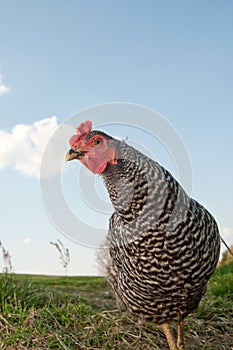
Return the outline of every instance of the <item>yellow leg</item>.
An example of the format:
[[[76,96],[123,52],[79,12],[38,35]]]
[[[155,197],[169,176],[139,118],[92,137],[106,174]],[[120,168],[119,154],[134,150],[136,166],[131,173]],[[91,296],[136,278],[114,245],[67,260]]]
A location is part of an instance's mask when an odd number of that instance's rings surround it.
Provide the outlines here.
[[[163,325],[162,323],[162,328],[167,340],[169,347],[170,350],[177,350],[177,348],[175,342],[174,337],[171,330],[169,325],[168,323],[164,323]]]
[[[183,332],[184,322],[182,321],[178,321],[178,327],[177,342],[177,346],[178,350],[185,350],[184,341]]]

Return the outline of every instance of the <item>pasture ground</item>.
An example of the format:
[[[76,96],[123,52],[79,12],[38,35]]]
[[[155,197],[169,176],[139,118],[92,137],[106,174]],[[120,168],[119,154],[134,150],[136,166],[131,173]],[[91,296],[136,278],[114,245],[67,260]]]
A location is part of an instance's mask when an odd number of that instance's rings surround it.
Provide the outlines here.
[[[160,328],[153,324],[139,327],[136,321],[124,310],[119,311],[111,291],[103,277],[63,277],[49,276],[2,274],[0,278],[0,349],[16,350],[31,349],[43,350],[52,349],[69,349],[76,350],[89,349],[118,350],[128,349],[138,350],[157,349],[166,350],[167,346],[165,338]],[[185,341],[187,350],[233,350],[233,263],[218,268],[209,283],[207,294],[203,299],[196,314],[191,315],[186,319],[185,328]]]

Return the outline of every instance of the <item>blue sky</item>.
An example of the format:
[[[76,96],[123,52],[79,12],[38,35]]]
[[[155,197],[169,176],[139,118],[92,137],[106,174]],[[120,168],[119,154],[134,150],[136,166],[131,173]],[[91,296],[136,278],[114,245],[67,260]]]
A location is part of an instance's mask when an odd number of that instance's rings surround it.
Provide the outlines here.
[[[222,234],[228,243],[233,243],[233,189],[232,182],[233,164],[232,160],[233,140],[232,134],[233,126],[233,1],[145,1],[121,0],[117,1],[63,0],[38,1],[14,0],[6,2],[1,0],[0,41],[0,174],[1,187],[0,208],[0,240],[11,253],[15,272],[58,274],[63,272],[56,251],[49,243],[59,238],[71,251],[70,274],[97,274],[94,249],[82,247],[62,235],[51,223],[45,211],[41,197],[38,175],[38,161],[41,150],[52,131],[66,119],[81,110],[97,104],[122,101],[143,105],[159,112],[170,122],[181,136],[189,153],[193,170],[193,196],[207,207],[216,217]],[[76,165],[72,165],[67,172],[70,181],[75,180]],[[27,142],[29,133],[36,140],[33,147]],[[121,129],[121,136],[126,137],[132,131]],[[25,124],[21,129],[18,124]]]

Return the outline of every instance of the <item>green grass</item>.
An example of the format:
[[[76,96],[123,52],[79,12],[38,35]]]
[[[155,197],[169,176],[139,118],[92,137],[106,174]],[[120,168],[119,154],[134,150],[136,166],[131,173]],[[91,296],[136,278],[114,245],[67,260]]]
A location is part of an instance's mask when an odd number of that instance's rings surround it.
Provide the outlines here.
[[[113,296],[104,278],[100,277],[67,277],[20,275],[0,275],[0,349],[10,349],[14,350],[21,349],[108,349],[159,349],[166,350],[167,346],[165,338],[159,327],[151,324],[142,327],[138,326],[136,321],[126,312],[117,309]],[[186,320],[185,330],[186,350],[233,350],[233,263],[217,269],[209,283],[208,290],[200,305],[197,313],[189,316]]]

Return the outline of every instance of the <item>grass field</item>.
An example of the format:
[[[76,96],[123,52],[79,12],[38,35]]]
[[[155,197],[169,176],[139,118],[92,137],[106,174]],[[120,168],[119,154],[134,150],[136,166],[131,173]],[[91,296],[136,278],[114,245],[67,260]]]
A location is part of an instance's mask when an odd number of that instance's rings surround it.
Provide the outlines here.
[[[0,349],[41,349],[132,349],[137,350],[152,349],[167,349],[165,337],[159,328],[152,324],[141,327],[124,311],[119,312],[111,292],[103,277],[55,277],[24,275],[0,275]],[[194,350],[233,350],[233,263],[218,268],[210,281],[207,294],[203,299],[197,313],[189,316],[186,320],[185,332],[186,348]]]

